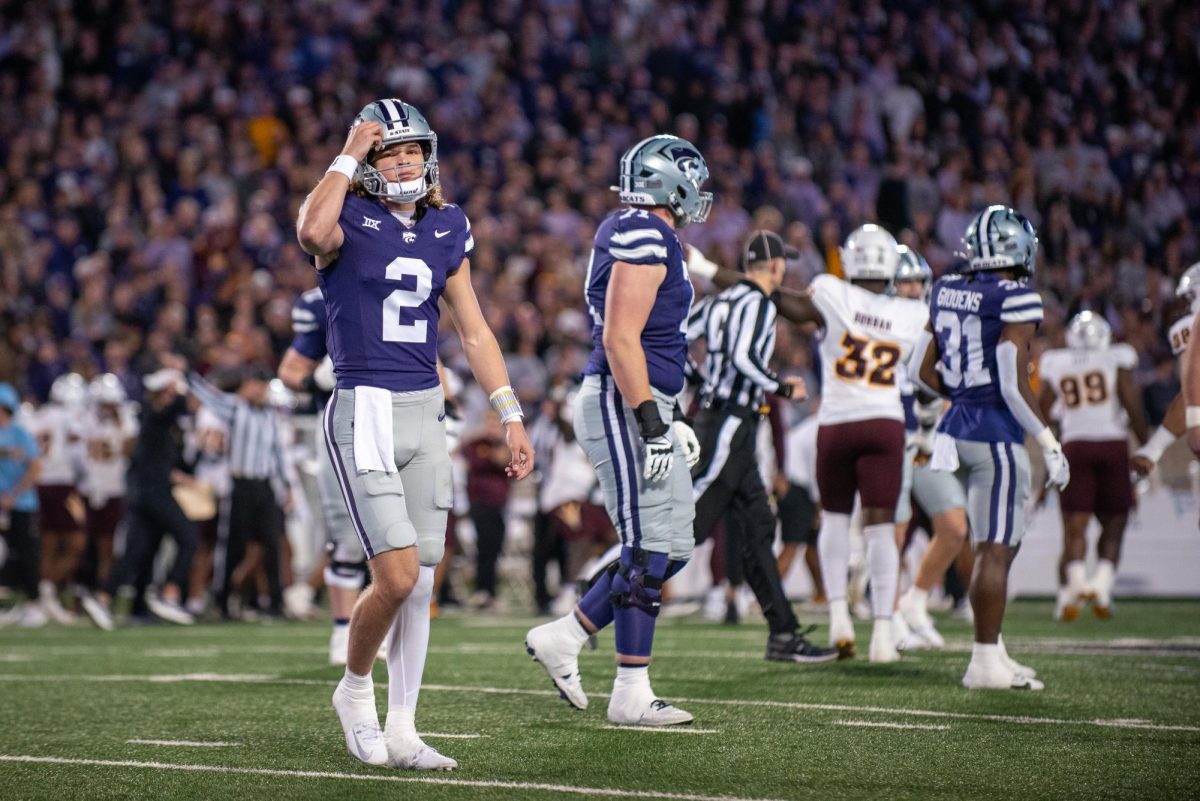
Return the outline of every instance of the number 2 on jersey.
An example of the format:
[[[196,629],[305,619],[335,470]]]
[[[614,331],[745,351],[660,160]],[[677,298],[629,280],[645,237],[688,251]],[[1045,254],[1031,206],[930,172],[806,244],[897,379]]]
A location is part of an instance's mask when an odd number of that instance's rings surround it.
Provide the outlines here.
[[[896,382],[895,369],[901,353],[900,349],[896,344],[885,342],[878,342],[851,336],[847,331],[842,338],[841,345],[846,351],[836,364],[835,368],[838,375],[845,380],[856,381],[865,379],[869,385],[887,387],[894,386]]]
[[[409,276],[416,277],[415,289],[396,289],[387,296],[383,303],[382,339],[387,342],[410,343],[425,343],[428,337],[428,322],[423,319],[407,323],[400,322],[403,309],[419,307],[428,299],[432,291],[432,271],[423,260],[409,257],[396,257],[386,268],[385,275],[388,281],[399,281]]]

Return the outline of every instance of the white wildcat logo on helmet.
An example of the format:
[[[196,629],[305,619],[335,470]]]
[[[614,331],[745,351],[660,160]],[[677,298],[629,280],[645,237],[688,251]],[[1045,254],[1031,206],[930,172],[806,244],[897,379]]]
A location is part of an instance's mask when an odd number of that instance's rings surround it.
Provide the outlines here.
[[[874,280],[892,281],[895,275],[900,262],[900,253],[898,244],[891,234],[876,224],[868,223],[859,227],[849,235],[840,251],[845,279],[851,281]]]
[[[1176,291],[1176,296],[1188,300],[1191,313],[1200,313],[1200,261],[1187,269],[1180,278]]]
[[[365,160],[359,164],[356,175],[365,191],[372,195],[395,203],[412,203],[424,197],[439,183],[439,169],[437,159],[437,137],[420,111],[400,99],[390,98],[373,102],[364,107],[355,118],[354,126],[366,121],[379,122],[383,129],[383,139],[376,153],[403,142],[418,142],[425,156],[422,177],[408,181],[388,181],[384,175]]]
[[[1069,348],[1073,350],[1091,350],[1095,351],[1107,349],[1111,342],[1112,330],[1107,321],[1101,316],[1089,311],[1082,311],[1072,318],[1066,330],[1066,341]]]
[[[996,270],[1014,269],[1025,276],[1033,276],[1038,242],[1036,232],[1031,223],[1022,215],[1012,208],[1000,205],[992,205],[980,212],[969,225],[963,239],[964,251],[959,254],[968,261],[966,273]]]
[[[620,202],[631,205],[664,206],[671,210],[680,226],[689,223],[704,223],[711,209],[713,196],[711,192],[701,192],[700,187],[708,180],[709,171],[698,149],[688,141],[676,136],[664,134],[650,137],[636,144],[622,156],[619,176],[620,186],[610,187],[619,193]]]

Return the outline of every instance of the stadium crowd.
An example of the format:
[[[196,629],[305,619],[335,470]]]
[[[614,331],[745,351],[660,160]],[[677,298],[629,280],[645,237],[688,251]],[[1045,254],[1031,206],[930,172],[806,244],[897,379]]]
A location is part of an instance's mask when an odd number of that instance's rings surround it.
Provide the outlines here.
[[[769,0],[748,3],[418,2],[176,2],[166,3],[0,3],[0,375],[33,404],[45,403],[59,375],[114,373],[134,401],[168,353],[182,353],[203,374],[275,369],[292,337],[291,305],[316,279],[294,236],[298,207],[335,155],[347,122],[371,98],[398,95],[423,110],[437,134],[443,192],[472,219],[476,291],[505,352],[513,385],[530,410],[574,379],[591,348],[582,294],[594,226],[616,203],[609,186],[624,148],[659,130],[677,133],[703,149],[717,202],[708,223],[685,231],[686,241],[731,268],[750,228],[774,229],[801,253],[789,266],[787,284],[800,288],[821,271],[839,272],[838,244],[860,223],[878,220],[943,273],[955,264],[960,235],[975,212],[989,203],[1011,203],[1035,222],[1040,240],[1037,286],[1047,303],[1039,346],[1060,345],[1063,322],[1082,308],[1101,313],[1140,356],[1135,375],[1153,423],[1179,386],[1164,331],[1174,318],[1173,291],[1179,275],[1200,253],[1200,100],[1198,93],[1200,6],[1174,2],[940,4]],[[779,368],[813,377],[810,332],[781,328]],[[446,365],[466,375],[462,353],[448,331],[440,353]]]

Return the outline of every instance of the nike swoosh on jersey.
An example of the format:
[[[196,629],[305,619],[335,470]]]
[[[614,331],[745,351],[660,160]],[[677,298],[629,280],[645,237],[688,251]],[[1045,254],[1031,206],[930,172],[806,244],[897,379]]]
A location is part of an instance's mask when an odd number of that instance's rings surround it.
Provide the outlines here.
[[[435,231],[434,234],[435,238],[442,238],[452,232],[449,230],[444,231]]]

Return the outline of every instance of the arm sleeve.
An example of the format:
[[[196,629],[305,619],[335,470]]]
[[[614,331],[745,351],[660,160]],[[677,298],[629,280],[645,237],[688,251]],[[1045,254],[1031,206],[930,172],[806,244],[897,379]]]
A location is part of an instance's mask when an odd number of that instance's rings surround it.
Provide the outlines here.
[[[1001,393],[1009,409],[1026,432],[1035,437],[1045,426],[1037,414],[1026,402],[1020,391],[1017,364],[1017,343],[1006,340],[999,343],[996,350],[997,362]]]
[[[732,359],[737,370],[767,392],[777,393],[781,385],[778,376],[763,364],[754,346],[764,332],[769,304],[759,293],[753,293],[743,307],[738,328],[738,336],[732,347]]]
[[[237,397],[229,393],[222,392],[198,374],[191,371],[188,376],[189,388],[194,395],[217,416],[227,422],[232,422],[237,406]]]

